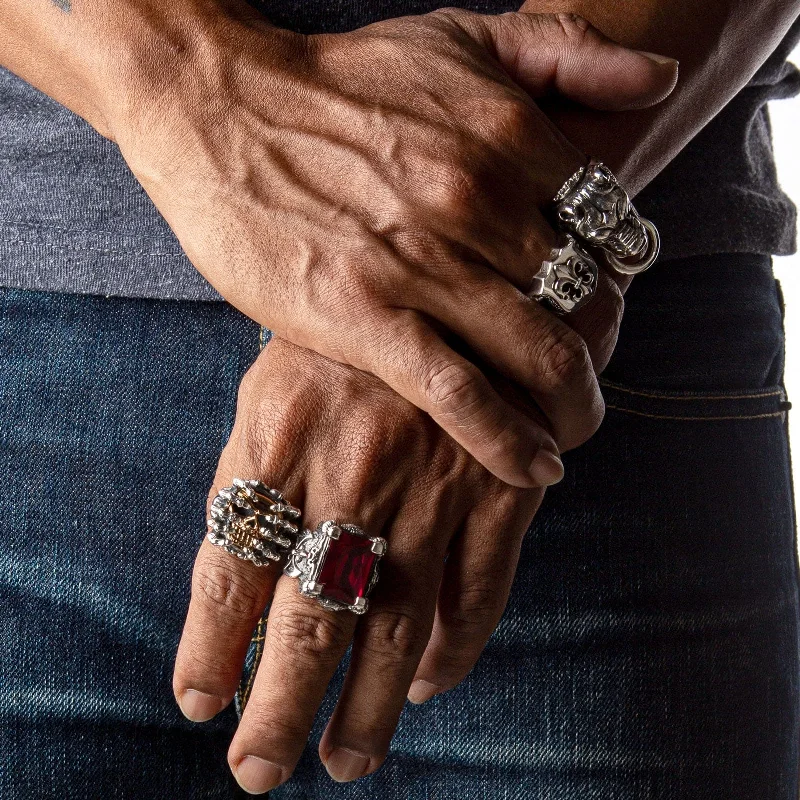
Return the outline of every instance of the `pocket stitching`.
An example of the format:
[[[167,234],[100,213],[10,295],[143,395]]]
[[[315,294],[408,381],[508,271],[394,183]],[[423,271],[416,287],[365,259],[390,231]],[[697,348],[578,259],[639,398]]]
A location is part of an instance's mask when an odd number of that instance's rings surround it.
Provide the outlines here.
[[[606,409],[635,415],[653,419],[658,419],[682,421],[719,421],[750,420],[770,418],[783,416],[786,412],[782,411],[753,415],[700,416],[663,415],[644,412],[618,406],[606,404]]]
[[[601,378],[599,384],[619,392],[648,398],[657,399],[687,401],[719,400],[758,399],[783,396],[783,392],[779,389],[766,392],[735,392],[712,395],[703,393],[683,394],[664,392],[651,392],[629,388]]]

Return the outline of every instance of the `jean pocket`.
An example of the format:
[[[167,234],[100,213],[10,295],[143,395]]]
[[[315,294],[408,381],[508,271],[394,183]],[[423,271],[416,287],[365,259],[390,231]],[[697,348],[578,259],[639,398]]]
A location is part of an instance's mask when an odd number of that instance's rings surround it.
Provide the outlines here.
[[[779,385],[750,391],[726,391],[716,392],[670,391],[641,389],[612,382],[601,378],[600,383],[607,411],[658,419],[692,422],[764,419],[772,417],[784,417],[791,406],[783,387]]]

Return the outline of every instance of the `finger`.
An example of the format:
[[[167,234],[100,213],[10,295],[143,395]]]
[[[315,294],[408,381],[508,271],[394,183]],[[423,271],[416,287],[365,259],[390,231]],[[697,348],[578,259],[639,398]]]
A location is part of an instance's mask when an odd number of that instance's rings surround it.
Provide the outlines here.
[[[533,277],[540,269],[544,261],[552,258],[552,252],[559,242],[557,234],[541,215],[531,209],[524,220],[506,219],[504,223],[496,225],[489,235],[479,236],[468,233],[463,242],[488,262],[496,272],[504,277],[523,294],[529,290]],[[596,375],[605,369],[615,346],[624,305],[622,292],[630,283],[630,277],[617,273],[612,274],[601,267],[599,271],[597,286],[593,296],[578,309],[562,318],[564,323],[575,330],[585,342]],[[464,282],[464,275],[455,278],[460,283]],[[478,226],[472,225],[468,230],[476,231]],[[603,265],[600,259],[597,266]]]
[[[508,484],[527,488],[554,484],[564,477],[556,443],[543,427],[501,398],[477,366],[456,353],[419,314],[409,311],[398,311],[372,330],[370,349],[362,353],[358,366],[375,374],[403,397],[424,411],[488,470]],[[485,307],[481,312],[485,324]]]
[[[249,700],[229,749],[228,762],[239,784],[250,793],[263,793],[289,779],[307,742],[315,715],[324,697],[328,685],[352,638],[358,616],[348,612],[330,610],[299,593],[297,579],[283,576],[277,583],[268,618],[262,655]],[[343,490],[344,481],[331,481],[323,463],[307,474],[307,502],[303,511],[307,528],[326,518],[356,523],[371,535],[379,535],[396,505],[391,495],[383,497],[378,505],[367,502],[361,514],[333,499]]]
[[[290,777],[307,742],[315,715],[324,697],[327,686],[349,645],[356,622],[355,615],[323,609],[318,603],[299,594],[296,580],[284,576],[278,582],[268,618],[263,652],[250,697],[228,752],[228,761],[238,783],[250,794],[261,794],[282,783]]]
[[[381,578],[367,614],[359,621],[353,645],[349,669],[335,710],[319,746],[319,754],[331,777],[340,782],[355,780],[376,770],[385,759],[414,675],[430,634],[447,544],[459,521],[450,519],[455,511],[437,501],[421,504],[419,493],[414,493],[414,500],[400,509],[389,536],[393,544],[381,565]]]
[[[560,451],[577,447],[593,435],[603,419],[604,404],[586,343],[568,324],[536,301],[519,291],[491,268],[473,264],[469,280],[453,281],[444,276],[427,275],[419,280],[430,284],[419,294],[426,304],[422,311],[431,315],[456,334],[476,353],[502,374],[527,390],[549,421],[552,434]],[[447,292],[441,281],[447,281]]]
[[[190,603],[177,653],[173,676],[174,695],[184,715],[196,722],[206,721],[228,705],[237,690],[252,633],[272,594],[280,571],[276,565],[260,566],[240,559],[203,539],[193,569]],[[299,479],[295,477],[288,481],[283,480],[282,469],[270,470],[254,465],[248,441],[251,435],[246,425],[239,424],[243,401],[255,379],[253,367],[241,382],[236,424],[222,453],[207,504],[207,514],[212,500],[223,486],[231,486],[234,477],[261,478],[269,485],[280,487],[288,492],[287,496],[299,504],[303,499]],[[282,463],[271,446],[262,445],[260,455],[265,463]]]
[[[503,498],[481,503],[470,515],[449,553],[440,590],[432,633],[413,680],[408,696],[413,703],[421,703],[433,696],[454,687],[463,680],[475,664],[503,614],[514,577],[524,534],[543,497],[541,489],[528,492],[506,492]]]
[[[498,273],[504,276],[520,291],[526,292],[531,285],[533,276],[541,267],[543,261],[552,257],[552,251],[558,244],[557,234],[540,215],[531,213],[528,220],[516,228],[523,233],[515,237],[513,231],[503,235],[488,236],[468,243],[488,261]],[[597,286],[593,296],[578,309],[563,318],[564,322],[576,331],[586,344],[595,374],[600,374],[606,367],[614,349],[624,308],[623,292],[630,283],[631,277],[611,272],[601,267],[599,271]]]
[[[279,572],[277,566],[259,567],[234,556],[204,540],[197,557],[193,571],[190,603],[176,658],[173,679],[173,692],[184,715],[194,722],[207,721],[228,705],[236,692],[252,633],[272,594]]]
[[[596,291],[585,304],[565,317],[565,321],[577,332],[586,343],[595,373],[599,375],[607,366],[615,347],[624,310],[624,298],[618,282],[605,269],[600,269]]]
[[[610,40],[582,17],[570,13],[548,14],[508,13],[497,16],[468,14],[469,23],[477,34],[488,38],[500,63],[512,78],[534,97],[540,97],[553,91],[590,107],[603,110],[621,110],[649,107],[662,101],[674,90],[678,75],[678,61],[664,56],[632,50]]]

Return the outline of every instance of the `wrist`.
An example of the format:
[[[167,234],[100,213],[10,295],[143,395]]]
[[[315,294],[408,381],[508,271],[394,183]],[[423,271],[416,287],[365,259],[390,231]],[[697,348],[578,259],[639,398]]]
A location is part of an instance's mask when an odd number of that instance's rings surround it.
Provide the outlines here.
[[[137,0],[112,13],[97,11],[101,19],[92,25],[93,46],[87,65],[89,92],[96,113],[90,121],[101,133],[121,144],[139,140],[149,125],[159,124],[170,114],[195,113],[209,116],[235,100],[242,74],[247,74],[243,62],[256,46],[261,54],[275,52],[276,62],[289,43],[285,40],[303,37],[273,27],[248,6],[233,13],[230,4],[200,0],[180,0],[166,4],[149,0]]]

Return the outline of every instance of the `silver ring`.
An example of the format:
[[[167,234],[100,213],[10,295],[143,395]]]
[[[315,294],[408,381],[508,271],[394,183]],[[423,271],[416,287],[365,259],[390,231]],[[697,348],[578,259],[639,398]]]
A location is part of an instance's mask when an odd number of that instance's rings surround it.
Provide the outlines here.
[[[250,561],[258,566],[281,560],[291,548],[299,531],[300,510],[286,502],[282,494],[257,480],[244,480],[234,477],[233,486],[222,488],[211,503],[207,537],[210,542],[241,559]]]
[[[529,296],[546,304],[558,314],[566,314],[583,305],[596,291],[598,276],[598,267],[593,258],[579,246],[573,237],[568,234],[562,234],[559,239],[558,246],[551,251],[549,260],[545,260],[532,280]]]
[[[660,246],[660,237],[653,223],[639,215],[626,192],[608,167],[596,160],[591,162],[569,178],[554,199],[556,218],[560,228],[570,233],[585,244],[602,250],[610,267],[626,275],[635,275],[648,269],[658,257]]]
[[[386,540],[380,537],[371,537],[358,527],[351,524],[338,524],[332,520],[321,522],[314,531],[306,529],[291,552],[284,570],[285,575],[299,579],[299,590],[302,595],[316,599],[323,607],[333,610],[348,610],[359,615],[365,613],[368,607],[367,597],[378,581],[378,564],[387,549]]]
[[[648,248],[635,262],[628,262],[620,260],[612,253],[608,252],[604,253],[607,263],[618,272],[627,275],[636,275],[650,268],[657,260],[660,250],[660,235],[655,225],[649,220],[643,217],[639,217],[639,221],[648,233]]]

